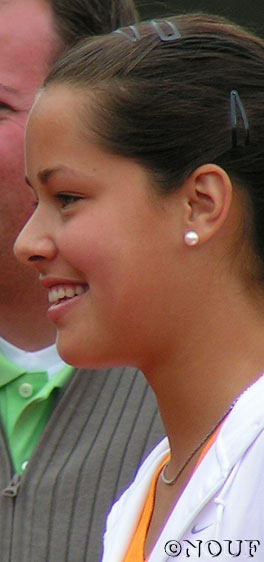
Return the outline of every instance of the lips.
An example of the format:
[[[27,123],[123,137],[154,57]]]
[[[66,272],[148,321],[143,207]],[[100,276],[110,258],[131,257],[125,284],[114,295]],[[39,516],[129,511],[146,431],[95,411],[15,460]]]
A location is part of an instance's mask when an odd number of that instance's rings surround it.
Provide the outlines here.
[[[74,284],[58,284],[53,286],[49,288],[48,297],[49,302],[54,305],[59,303],[63,300],[68,300],[87,292],[88,288],[88,285]]]

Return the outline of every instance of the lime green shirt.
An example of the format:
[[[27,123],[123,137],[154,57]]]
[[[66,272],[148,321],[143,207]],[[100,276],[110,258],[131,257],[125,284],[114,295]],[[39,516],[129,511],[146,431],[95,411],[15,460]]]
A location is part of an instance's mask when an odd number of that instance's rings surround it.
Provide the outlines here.
[[[58,396],[59,392],[68,380],[73,368],[67,365],[58,373],[49,380],[46,372],[42,371],[36,372],[27,372],[8,360],[0,353],[0,409],[2,422],[3,424],[10,453],[14,467],[16,473],[21,474],[26,467],[28,461],[47,422]]]

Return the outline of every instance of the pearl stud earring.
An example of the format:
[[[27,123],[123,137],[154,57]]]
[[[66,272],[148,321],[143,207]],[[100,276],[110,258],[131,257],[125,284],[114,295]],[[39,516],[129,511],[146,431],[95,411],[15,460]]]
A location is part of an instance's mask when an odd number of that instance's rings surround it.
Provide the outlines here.
[[[190,230],[189,232],[188,230],[184,236],[184,240],[186,244],[186,245],[191,246],[196,245],[199,241],[199,236],[197,232],[195,231]]]

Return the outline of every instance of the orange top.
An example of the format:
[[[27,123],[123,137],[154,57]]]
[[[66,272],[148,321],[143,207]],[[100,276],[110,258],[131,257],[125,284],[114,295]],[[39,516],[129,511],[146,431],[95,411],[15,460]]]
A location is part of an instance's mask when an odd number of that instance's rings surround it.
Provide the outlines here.
[[[145,540],[151,519],[154,506],[154,502],[157,482],[159,475],[162,469],[169,460],[171,455],[169,453],[163,460],[161,464],[158,468],[152,480],[147,498],[144,506],[134,535],[131,542],[128,550],[124,559],[124,562],[148,562],[144,560],[144,548]]]
[[[157,481],[160,473],[162,469],[169,460],[170,458],[170,453],[163,460],[161,464],[158,468],[152,480],[147,498],[140,517],[133,537],[123,562],[147,562],[144,558],[144,547],[145,541],[152,515],[154,504]],[[222,425],[222,423],[216,430],[203,448],[200,456],[195,466],[194,471],[195,471],[216,439]]]

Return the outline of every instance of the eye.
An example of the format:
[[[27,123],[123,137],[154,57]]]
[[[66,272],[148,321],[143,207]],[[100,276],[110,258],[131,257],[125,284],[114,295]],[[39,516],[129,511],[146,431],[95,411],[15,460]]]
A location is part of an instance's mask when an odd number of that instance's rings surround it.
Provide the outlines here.
[[[59,201],[62,208],[66,208],[66,207],[75,203],[81,199],[81,197],[77,195],[70,194],[64,193],[59,193],[55,195],[56,199]]]
[[[4,102],[1,102],[0,100],[0,110],[2,110],[2,109],[11,111],[14,109],[11,106]]]

